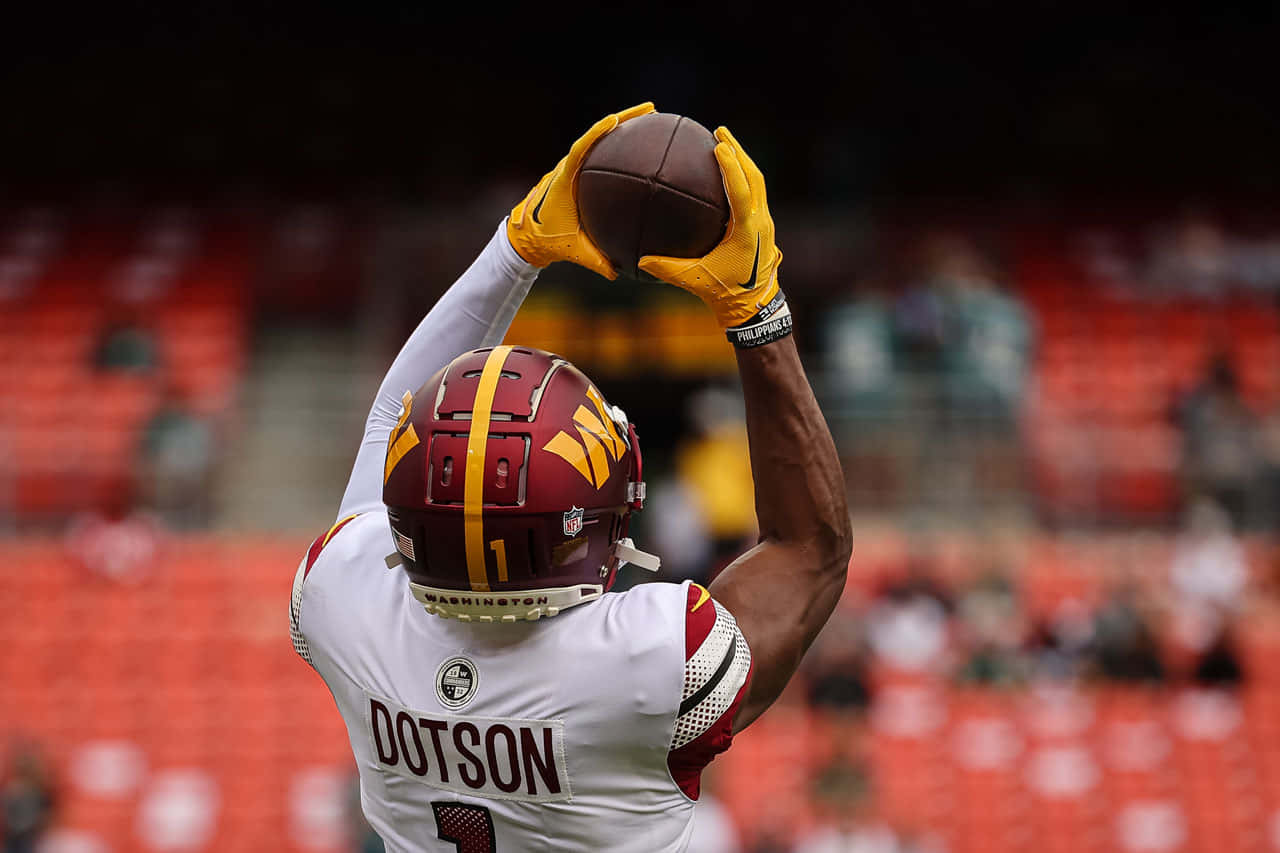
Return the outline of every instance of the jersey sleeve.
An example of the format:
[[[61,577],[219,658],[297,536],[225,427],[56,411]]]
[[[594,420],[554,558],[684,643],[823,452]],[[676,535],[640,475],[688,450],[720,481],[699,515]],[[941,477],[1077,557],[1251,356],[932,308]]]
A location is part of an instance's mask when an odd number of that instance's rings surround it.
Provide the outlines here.
[[[733,616],[699,584],[688,585],[685,612],[685,659],[683,687],[668,760],[672,778],[685,794],[695,800],[699,795],[701,773],[717,755],[729,748],[733,736],[732,725],[739,706],[746,692],[752,665],[750,650]]]
[[[509,242],[504,221],[475,261],[438,301],[407,340],[383,379],[367,418],[364,434],[337,516],[380,508],[387,440],[397,423],[405,391],[414,391],[458,355],[469,350],[500,343],[540,270],[521,259]]]
[[[315,539],[298,567],[293,581],[289,613],[290,634],[295,652],[314,669],[315,665],[306,638],[301,628],[301,617],[304,586],[307,578],[324,548],[343,527],[359,515],[352,514],[340,520],[325,533]]]

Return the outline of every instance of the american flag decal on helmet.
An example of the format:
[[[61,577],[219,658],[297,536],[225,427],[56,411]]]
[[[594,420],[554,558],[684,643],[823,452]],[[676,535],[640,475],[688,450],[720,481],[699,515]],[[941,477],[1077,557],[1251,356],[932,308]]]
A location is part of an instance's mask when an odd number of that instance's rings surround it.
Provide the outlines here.
[[[393,529],[393,533],[397,549],[405,558],[411,561],[416,561],[413,544],[411,539],[398,531]]]

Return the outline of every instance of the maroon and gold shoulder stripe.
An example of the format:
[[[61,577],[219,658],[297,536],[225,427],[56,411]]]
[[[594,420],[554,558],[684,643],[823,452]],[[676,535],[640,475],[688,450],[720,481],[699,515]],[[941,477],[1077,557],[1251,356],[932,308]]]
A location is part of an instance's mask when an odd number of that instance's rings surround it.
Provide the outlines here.
[[[359,513],[348,516],[338,521],[324,534],[316,539],[308,550],[304,572],[304,577],[308,574],[324,548],[344,526],[357,517]]]

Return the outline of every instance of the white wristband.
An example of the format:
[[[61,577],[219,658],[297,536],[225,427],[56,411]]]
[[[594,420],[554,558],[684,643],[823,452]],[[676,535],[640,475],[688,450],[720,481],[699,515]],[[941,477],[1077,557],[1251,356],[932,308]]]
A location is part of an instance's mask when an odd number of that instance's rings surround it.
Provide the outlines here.
[[[745,324],[727,329],[726,337],[736,348],[751,348],[761,346],[783,338],[791,334],[793,330],[793,321],[790,309],[781,293],[754,318]]]

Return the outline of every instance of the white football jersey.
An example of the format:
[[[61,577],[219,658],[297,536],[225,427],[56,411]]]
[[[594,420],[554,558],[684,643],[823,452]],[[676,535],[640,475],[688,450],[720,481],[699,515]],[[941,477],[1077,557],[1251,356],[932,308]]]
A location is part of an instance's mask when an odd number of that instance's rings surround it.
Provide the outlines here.
[[[696,584],[650,583],[566,610],[555,617],[516,624],[469,624],[432,616],[412,597],[403,570],[386,568],[394,544],[385,511],[346,518],[313,544],[295,576],[290,613],[294,647],[326,681],[343,716],[359,771],[363,811],[390,851],[459,851],[463,853],[608,850],[647,853],[684,850],[691,832],[698,773],[731,740],[731,721],[749,675],[750,653],[731,615]]]

